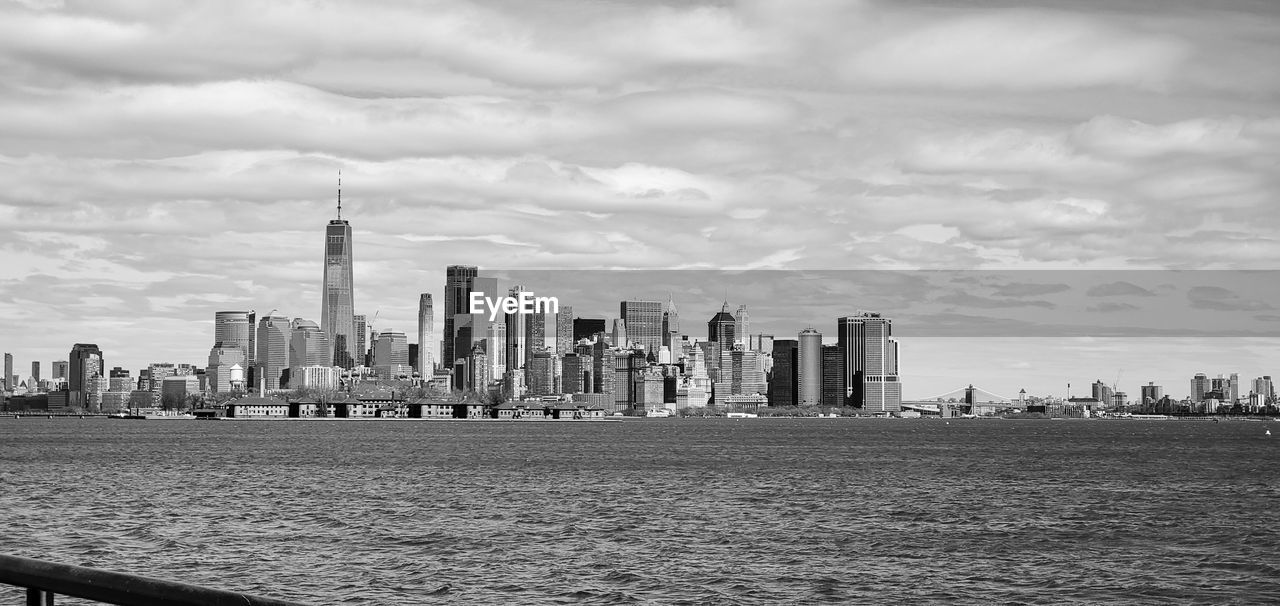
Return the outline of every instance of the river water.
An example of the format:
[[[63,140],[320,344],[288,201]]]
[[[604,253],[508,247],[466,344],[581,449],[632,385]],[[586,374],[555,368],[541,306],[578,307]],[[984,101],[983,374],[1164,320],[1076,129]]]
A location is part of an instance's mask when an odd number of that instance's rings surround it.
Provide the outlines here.
[[[952,603],[1280,603],[1280,422],[811,419],[638,419],[621,422],[183,421],[0,418],[0,552],[322,604],[580,604]],[[21,603],[18,591],[0,586],[0,603]]]

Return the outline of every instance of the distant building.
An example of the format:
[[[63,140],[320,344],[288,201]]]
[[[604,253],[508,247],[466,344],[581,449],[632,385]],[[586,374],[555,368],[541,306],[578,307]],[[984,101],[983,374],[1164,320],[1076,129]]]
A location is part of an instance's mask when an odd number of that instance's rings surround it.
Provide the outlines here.
[[[331,347],[328,336],[315,322],[296,317],[291,324],[289,357],[290,367],[315,366],[332,366]]]
[[[734,332],[736,339],[742,341],[747,345],[747,349],[759,350],[750,346],[749,338],[750,332],[750,326],[749,313],[745,304],[741,304],[734,315],[735,323],[735,328]]]
[[[1210,381],[1205,373],[1196,373],[1191,381],[1191,386],[1190,397],[1192,402],[1197,403],[1203,402],[1206,398],[1206,394],[1211,391]]]
[[[69,379],[69,362],[65,361],[54,361],[52,364],[52,379]]]
[[[435,340],[434,323],[434,315],[432,297],[431,293],[421,293],[419,298],[418,317],[418,341],[417,356],[415,364],[421,377],[430,377],[434,371],[435,363],[432,348]]]
[[[678,347],[680,339],[680,324],[678,311],[673,300],[669,298],[666,308],[663,312],[662,323],[663,345],[668,347],[674,352]]]
[[[330,390],[337,390],[340,384],[339,367],[327,365],[305,365],[292,367],[290,375],[290,388],[296,388]]]
[[[328,223],[325,233],[325,259],[322,294],[321,330],[327,335],[331,349],[331,358],[325,363],[347,369],[354,367],[358,356],[355,350],[357,338],[354,321],[352,228],[341,216],[341,190],[339,181],[336,218]]]
[[[1111,405],[1114,400],[1114,393],[1112,388],[1104,383],[1099,379],[1092,384],[1091,393],[1093,398],[1104,405]]]
[[[614,320],[612,329],[611,340],[613,346],[618,348],[629,349],[630,341],[625,320],[620,318]]]
[[[527,370],[527,386],[529,395],[550,395],[554,393],[554,358],[552,353],[544,349],[534,352],[529,360]]]
[[[392,378],[407,374],[411,371],[408,348],[407,337],[402,331],[384,330],[379,332],[375,341],[373,358],[374,366],[379,375],[385,378]]]
[[[529,351],[527,347],[528,341],[527,324],[530,316],[518,312],[505,315],[506,332],[505,363],[505,374],[508,386],[508,394],[512,397],[519,397],[525,393],[525,376],[524,372]],[[525,290],[524,286],[516,285],[509,289],[508,295],[517,301]]]
[[[779,339],[772,342],[772,350],[773,366],[769,384],[769,401],[771,406],[797,406],[798,352],[798,340],[786,339]]]
[[[254,311],[221,311],[215,312],[214,343],[212,347],[222,349],[238,348],[242,351],[244,360],[239,363],[248,368],[254,365],[256,350],[256,315]]]
[[[210,391],[216,394],[230,393],[232,388],[231,383],[230,369],[234,366],[245,367],[249,364],[242,349],[238,347],[220,347],[216,346],[210,350],[206,372],[210,386]]]
[[[1267,375],[1254,379],[1252,383],[1252,393],[1256,396],[1257,404],[1264,406],[1274,401],[1275,397],[1274,387],[1272,381],[1271,376]]]
[[[593,366],[593,360],[591,356],[571,352],[564,355],[562,359],[561,386],[563,393],[571,394],[580,393],[590,393],[594,383],[592,376]]]
[[[838,345],[822,345],[821,350],[821,361],[822,365],[821,382],[821,405],[825,407],[840,407],[845,405],[844,385],[840,379],[843,359]]]
[[[867,412],[876,413],[892,413],[901,411],[901,385],[898,372],[898,343],[892,336],[892,321],[875,312],[861,312],[853,316],[838,318],[838,344],[843,362],[842,380],[846,395],[846,402]]]
[[[190,396],[200,394],[199,379],[194,375],[181,375],[179,376],[170,376],[163,379],[160,392],[162,405],[177,405],[184,402]]]
[[[664,341],[663,322],[664,311],[662,302],[652,301],[631,300],[620,302],[620,316],[625,326],[628,339],[637,346],[643,348],[646,354],[657,354]]]
[[[796,377],[797,393],[797,404],[801,406],[816,406],[822,404],[823,380],[823,362],[822,339],[821,333],[811,327],[799,333],[798,338]]]
[[[572,336],[574,343],[584,339],[593,339],[597,334],[606,332],[607,328],[605,319],[599,318],[573,318],[573,332]]]
[[[716,351],[711,352],[712,358],[718,362],[722,351],[731,349],[737,337],[737,320],[728,312],[729,306],[726,300],[721,308],[708,322],[708,340]],[[710,376],[714,380],[718,379],[715,368],[711,368]]]
[[[661,411],[667,408],[665,401],[665,383],[663,375],[651,368],[650,368],[640,372],[638,379],[636,391],[636,400],[634,404],[634,410],[638,413]]]
[[[41,379],[41,367],[39,361],[33,361],[31,364],[31,376],[35,381],[38,384]]]
[[[358,365],[362,365],[366,366],[370,364],[369,355],[367,316],[362,314],[353,315],[353,320],[355,331],[355,341],[356,345],[354,351]]]
[[[747,350],[741,343],[729,349],[722,349],[718,381],[713,379],[713,398],[717,407],[727,406],[729,396],[758,394],[763,396],[768,392],[763,370],[763,364],[758,352]]]
[[[12,391],[17,386],[17,382],[14,377],[13,368],[13,357],[11,353],[4,353],[4,374],[2,383],[5,390]]]
[[[441,353],[441,361],[446,368],[451,368],[458,357],[465,357],[470,350],[470,345],[460,351],[456,347],[456,316],[463,314],[470,315],[470,297],[474,280],[478,274],[477,266],[451,265],[446,268],[446,280],[444,294],[444,326],[443,345],[444,349]],[[486,296],[495,297],[497,292],[488,292]],[[489,350],[492,354],[496,350]]]
[[[70,352],[68,376],[68,406],[75,408],[88,408],[90,403],[90,380],[96,376],[101,376],[105,367],[102,351],[94,344],[75,344]]]
[[[285,316],[271,313],[260,319],[256,333],[257,345],[255,360],[258,370],[254,373],[259,385],[255,386],[270,391],[283,389],[282,383],[287,377],[287,371],[291,366],[290,353],[292,334],[291,321]]]
[[[573,320],[572,315],[573,311],[571,306],[560,305],[555,315],[555,346],[553,350],[554,355],[558,358],[562,358],[565,354],[573,351],[573,347],[576,341],[573,337]]]
[[[1153,382],[1149,382],[1147,386],[1141,386],[1140,392],[1141,404],[1145,407],[1154,405],[1163,399],[1164,395],[1162,386],[1156,386]]]

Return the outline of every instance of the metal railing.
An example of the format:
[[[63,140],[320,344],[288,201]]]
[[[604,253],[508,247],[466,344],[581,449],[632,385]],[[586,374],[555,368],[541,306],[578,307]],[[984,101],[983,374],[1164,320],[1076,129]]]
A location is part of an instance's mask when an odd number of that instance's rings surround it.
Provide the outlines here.
[[[26,588],[26,606],[54,606],[54,595],[63,595],[123,606],[302,606],[297,603],[139,576],[21,557],[0,554],[0,583]]]

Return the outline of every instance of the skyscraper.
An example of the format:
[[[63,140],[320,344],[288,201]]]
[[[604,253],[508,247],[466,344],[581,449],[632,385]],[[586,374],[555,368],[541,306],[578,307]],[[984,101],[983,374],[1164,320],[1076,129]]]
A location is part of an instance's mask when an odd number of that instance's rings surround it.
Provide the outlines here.
[[[215,313],[215,333],[214,346],[227,348],[236,347],[242,349],[248,362],[252,363],[255,355],[254,340],[256,329],[255,324],[255,311],[220,311]]]
[[[524,394],[525,378],[524,373],[526,362],[528,336],[527,329],[528,315],[517,312],[505,315],[506,331],[506,360],[505,377],[507,381],[508,394],[517,397]],[[517,285],[510,288],[508,296],[518,300],[525,287]]]
[[[1143,406],[1148,406],[1159,402],[1163,397],[1163,388],[1154,384],[1154,382],[1150,382],[1145,386],[1141,386],[1140,393]]]
[[[573,337],[573,328],[572,307],[561,305],[557,311],[555,323],[556,327],[555,349],[555,353],[558,358],[563,356],[573,351],[575,341]]]
[[[332,366],[331,359],[328,355],[330,348],[328,336],[312,321],[300,318],[296,318],[291,324],[289,357],[291,371],[290,378],[299,374],[296,369],[309,366]]]
[[[768,394],[770,406],[793,406],[797,404],[798,340],[781,339],[772,341],[771,347],[773,362],[772,373],[770,377]]]
[[[813,328],[808,328],[798,333],[798,343],[796,356],[797,366],[796,371],[797,403],[801,406],[816,406],[821,404],[823,376],[822,351],[822,334]]]
[[[573,339],[575,346],[578,341],[582,339],[592,339],[596,334],[607,332],[607,323],[605,319],[601,318],[573,318]]]
[[[255,358],[257,386],[268,391],[282,389],[281,383],[286,371],[290,367],[291,323],[288,318],[273,311],[259,320],[256,336],[257,340]]]
[[[741,304],[738,308],[735,314],[735,340],[748,341],[750,334],[750,325],[749,314],[745,304]],[[752,349],[748,343],[748,349]]]
[[[97,376],[102,376],[104,368],[103,354],[96,344],[75,344],[70,352],[68,376],[68,406],[83,408],[87,406],[89,402],[88,393],[90,389],[90,380]]]
[[[31,364],[31,377],[36,381],[37,385],[41,379],[41,367],[39,361],[33,361]]]
[[[403,332],[388,329],[379,331],[374,347],[374,366],[380,376],[387,378],[393,378],[408,372],[410,368],[407,338]]]
[[[69,375],[69,361],[54,361],[52,365],[52,379],[68,379]]]
[[[666,309],[663,314],[663,344],[675,351],[679,345],[680,324],[678,311],[670,295]]]
[[[843,386],[840,380],[842,361],[838,345],[821,345],[822,367],[821,394],[821,405],[825,407],[844,407],[845,401]]]
[[[1104,407],[1110,407],[1113,402],[1113,398],[1114,390],[1109,386],[1107,386],[1100,378],[1091,385],[1091,396],[1096,400]]]
[[[470,313],[469,297],[473,287],[473,281],[478,275],[477,266],[451,265],[446,268],[446,281],[444,295],[444,322],[443,349],[441,359],[445,367],[452,368],[456,358],[465,356],[470,350],[470,346],[464,351],[455,351],[455,315]],[[497,292],[485,293],[490,297],[495,297]]]
[[[729,396],[746,395],[765,395],[767,388],[762,362],[758,352],[747,350],[741,343],[730,347],[722,347],[719,376],[713,383],[713,391],[714,401],[717,407],[726,406]]]
[[[239,368],[242,374],[247,362],[244,352],[240,347],[221,347],[216,345],[210,350],[206,375],[210,391],[217,394],[230,393],[232,389],[232,368]]]
[[[355,341],[356,345],[354,352],[357,365],[368,365],[367,354],[368,356],[368,328],[366,315],[362,314],[353,315],[353,320],[356,333]]]
[[[537,312],[530,314],[526,314],[525,325],[526,334],[525,337],[525,351],[524,358],[526,361],[530,360],[535,352],[545,350],[546,330],[546,314],[542,312]]]
[[[13,357],[11,353],[4,353],[4,366],[3,387],[7,390],[12,390],[15,386],[15,382],[13,378]]]
[[[620,317],[624,322],[628,339],[636,345],[644,348],[646,354],[657,354],[663,343],[663,303],[656,301],[639,301],[634,300],[620,302]]]
[[[354,320],[352,236],[351,225],[341,218],[341,191],[339,178],[337,218],[330,221],[326,229],[325,256],[321,328],[330,339],[332,365],[348,369],[356,364],[356,334]]]
[[[230,368],[238,363],[242,369],[253,369],[256,352],[255,336],[256,332],[256,314],[252,311],[215,311],[214,343],[210,351],[206,372],[212,390],[216,393],[222,393],[230,390]],[[229,352],[238,351],[239,355]]]
[[[708,323],[708,341],[714,343],[723,344],[723,348],[731,348],[736,338],[736,333],[737,321],[728,311],[729,306],[726,300],[720,312],[716,313]]]
[[[1191,381],[1191,398],[1192,402],[1200,403],[1206,399],[1205,394],[1211,391],[1209,378],[1203,373],[1197,373]]]
[[[898,350],[897,341],[891,337],[892,325],[891,320],[873,312],[861,312],[857,315],[838,318],[838,344],[840,357],[843,361],[842,384],[848,405],[862,408],[868,412],[898,412],[901,407],[901,387],[898,374]]]
[[[418,347],[417,351],[418,357],[416,361],[420,376],[426,379],[432,376],[435,364],[433,352],[434,342],[434,315],[432,297],[431,293],[422,293],[419,300],[418,317]]]

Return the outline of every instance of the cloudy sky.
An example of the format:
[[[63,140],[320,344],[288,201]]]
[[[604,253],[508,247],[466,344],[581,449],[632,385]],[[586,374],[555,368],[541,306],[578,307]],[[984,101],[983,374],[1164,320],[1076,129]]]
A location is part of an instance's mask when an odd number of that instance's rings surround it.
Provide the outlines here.
[[[461,262],[487,268],[849,269],[1274,269],[1280,259],[1280,69],[1280,4],[1268,1],[884,2],[613,2],[600,0],[436,2],[80,2],[0,0],[0,350],[14,352],[18,371],[66,357],[72,342],[99,343],[109,364],[135,369],[152,361],[205,363],[218,309],[257,309],[319,320],[323,226],[333,213],[337,171],[342,170],[344,211],[355,231],[357,309],[410,333],[419,291],[442,296],[444,266]],[[1190,371],[1280,375],[1274,341],[1188,338],[1008,342],[903,341],[907,396],[931,395],[964,377],[1007,391],[1055,392],[1127,369],[1123,381],[1156,380],[1183,396]],[[957,314],[982,304],[960,298],[949,302]],[[1250,311],[1263,313],[1274,303],[1257,299]]]

